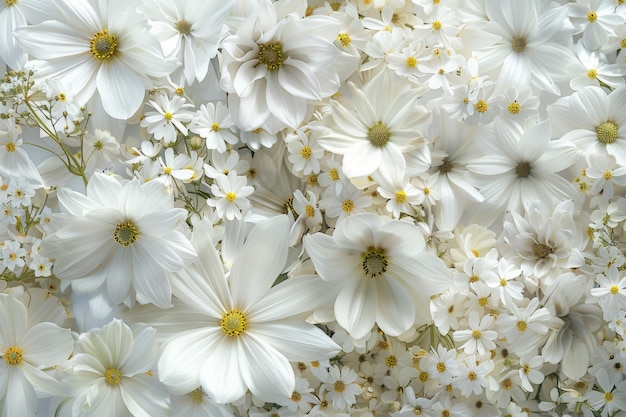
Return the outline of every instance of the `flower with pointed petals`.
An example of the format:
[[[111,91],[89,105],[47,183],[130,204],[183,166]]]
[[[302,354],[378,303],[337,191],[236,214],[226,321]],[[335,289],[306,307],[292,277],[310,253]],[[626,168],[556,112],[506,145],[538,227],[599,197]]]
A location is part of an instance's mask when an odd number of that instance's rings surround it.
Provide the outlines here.
[[[355,339],[368,335],[376,322],[381,330],[391,336],[397,336],[409,330],[416,322],[416,304],[429,305],[426,297],[445,291],[451,282],[446,268],[442,261],[431,254],[424,252],[425,240],[413,224],[397,220],[386,221],[373,213],[363,213],[347,217],[338,224],[332,236],[321,233],[304,236],[304,246],[321,278],[336,283],[338,292],[334,306],[335,319]]]
[[[195,226],[192,242],[201,255],[197,263],[177,273],[173,282],[174,294],[185,304],[163,314],[174,314],[179,307],[185,316],[183,330],[165,343],[158,365],[160,379],[165,383],[173,394],[184,394],[200,386],[217,403],[229,403],[241,398],[248,389],[257,397],[268,402],[277,402],[291,396],[295,387],[295,375],[289,361],[309,361],[329,359],[339,351],[339,347],[318,328],[304,321],[302,313],[310,312],[328,299],[328,288],[315,275],[302,275],[289,278],[274,286],[274,282],[283,269],[287,259],[289,232],[289,222],[285,214],[258,223],[233,261],[229,279],[225,277],[222,265],[203,222]],[[156,317],[157,325],[163,321]]]
[[[163,308],[169,307],[171,303],[171,289],[168,278],[168,273],[181,269],[186,263],[195,260],[196,254],[189,241],[176,227],[188,215],[185,209],[175,208],[172,197],[161,182],[153,181],[142,184],[135,180],[122,184],[117,179],[97,172],[90,179],[85,195],[68,189],[58,190],[58,199],[64,213],[55,216],[53,221],[56,231],[46,237],[42,243],[42,254],[55,259],[54,274],[63,281],[71,282],[73,289],[79,292],[93,292],[105,284],[110,301],[132,305],[136,298],[139,303],[152,303]]]

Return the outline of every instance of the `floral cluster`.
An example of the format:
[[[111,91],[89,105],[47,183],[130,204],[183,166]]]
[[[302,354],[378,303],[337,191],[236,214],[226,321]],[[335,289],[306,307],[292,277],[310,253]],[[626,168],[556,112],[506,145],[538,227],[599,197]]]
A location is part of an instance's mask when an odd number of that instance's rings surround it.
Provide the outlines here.
[[[244,417],[352,416],[387,417],[622,417],[626,416],[626,1],[614,0],[4,0],[0,10],[0,154],[0,416],[5,417]]]

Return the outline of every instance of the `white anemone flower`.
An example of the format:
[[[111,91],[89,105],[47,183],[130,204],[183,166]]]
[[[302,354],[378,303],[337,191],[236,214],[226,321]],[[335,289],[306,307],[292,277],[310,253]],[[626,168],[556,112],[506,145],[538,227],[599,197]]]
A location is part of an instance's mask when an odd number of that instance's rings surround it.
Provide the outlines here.
[[[165,77],[175,69],[176,65],[165,60],[159,43],[149,32],[144,17],[135,10],[139,0],[61,0],[50,4],[52,20],[47,20],[35,25],[21,27],[14,32],[18,42],[35,60],[30,62],[37,70],[37,77],[43,79],[57,78],[66,85],[73,86],[76,102],[84,106],[97,90],[105,112],[116,119],[128,119],[139,109],[144,100],[145,90],[151,86],[150,76]]]
[[[416,322],[416,304],[428,305],[427,297],[445,291],[451,284],[448,272],[443,262],[430,253],[424,252],[425,240],[413,224],[397,220],[386,221],[370,212],[347,217],[338,224],[332,236],[321,233],[303,236],[304,246],[320,276],[326,281],[331,281],[337,285],[338,294],[335,301],[334,310],[336,320],[353,338],[358,339],[368,334],[376,322],[382,331],[391,336],[397,336],[409,330]]]
[[[63,281],[71,283],[74,290],[84,293],[94,291],[104,285],[109,298],[115,303],[133,304],[136,298],[139,303],[152,303],[163,308],[171,306],[171,289],[168,279],[168,272],[180,270],[187,262],[195,260],[196,254],[189,241],[177,228],[187,215],[186,209],[174,208],[173,199],[161,182],[156,181],[140,184],[137,179],[123,184],[113,177],[97,173],[90,178],[85,195],[68,189],[59,189],[58,196],[63,213],[55,216],[53,221],[56,231],[46,237],[42,243],[42,255],[56,259],[53,273]]]
[[[207,231],[203,229],[203,223],[196,225],[192,239],[197,252],[203,254],[196,263],[177,273],[173,281],[174,293],[184,305],[163,313],[170,317],[177,312],[183,313],[184,322],[179,325],[184,330],[176,334],[165,344],[158,364],[159,376],[173,394],[185,394],[201,386],[203,391],[218,403],[229,403],[240,399],[248,389],[258,398],[268,402],[278,402],[290,397],[295,389],[295,375],[289,361],[308,362],[332,358],[341,349],[322,330],[302,320],[307,314],[328,300],[328,287],[315,275],[302,275],[289,278],[276,285],[272,285],[283,269],[287,260],[289,233],[289,221],[285,214],[257,223],[233,261],[228,279],[224,274],[223,267]],[[156,317],[157,325],[166,321]]]

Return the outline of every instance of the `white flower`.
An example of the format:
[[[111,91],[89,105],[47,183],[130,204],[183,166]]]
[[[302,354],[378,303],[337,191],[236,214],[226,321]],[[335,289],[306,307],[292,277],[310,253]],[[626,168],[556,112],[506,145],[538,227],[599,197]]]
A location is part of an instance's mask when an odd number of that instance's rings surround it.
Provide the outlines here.
[[[231,171],[227,175],[221,174],[217,174],[211,187],[211,192],[214,197],[207,199],[207,204],[216,208],[218,216],[229,220],[238,219],[242,219],[242,216],[247,212],[250,207],[250,203],[247,197],[253,194],[254,190],[252,186],[247,185],[247,180],[245,176],[238,176],[235,172]]]
[[[336,284],[338,293],[334,306],[336,321],[355,338],[362,337],[372,330],[375,323],[387,334],[396,336],[408,330],[416,321],[416,299],[425,301],[426,297],[444,291],[449,285],[448,271],[442,261],[424,251],[425,241],[414,225],[396,220],[387,221],[371,212],[348,217],[338,224],[332,237],[321,233],[303,236],[304,246],[315,266],[317,273],[326,281],[331,281]]]
[[[72,409],[73,416],[116,417],[130,414],[137,417],[150,417],[169,416],[171,412],[169,395],[165,387],[156,377],[149,374],[152,370],[158,354],[158,348],[155,342],[155,330],[144,325],[135,325],[131,328],[120,320],[116,319],[100,329],[81,334],[78,339],[78,351],[71,360],[72,372],[67,378],[71,388],[73,400]]]
[[[356,403],[356,396],[362,393],[362,388],[355,382],[358,377],[357,373],[349,367],[343,366],[340,370],[337,365],[333,365],[329,370],[327,377],[321,389],[326,391],[326,397],[332,404],[335,409],[340,410],[345,410],[350,406]]]
[[[269,402],[281,401],[291,396],[295,387],[295,376],[289,361],[307,361],[328,359],[339,351],[339,347],[318,328],[305,322],[302,313],[311,311],[328,300],[327,289],[317,277],[308,275],[289,278],[276,286],[272,286],[287,261],[289,223],[285,215],[257,223],[233,262],[228,281],[224,275],[222,264],[212,243],[200,225],[196,225],[192,239],[197,251],[202,254],[198,262],[177,274],[177,278],[173,281],[175,294],[186,306],[181,306],[185,316],[184,331],[177,334],[166,343],[158,364],[160,378],[174,394],[186,393],[201,385],[203,390],[218,403],[229,403],[241,398],[249,388],[256,397]]]
[[[189,128],[190,131],[197,134],[206,140],[206,145],[208,149],[214,149],[222,153],[226,152],[226,143],[233,145],[238,142],[238,138],[235,134],[237,129],[232,119],[232,115],[228,108],[221,102],[214,103],[210,102],[201,105],[199,110],[195,114]]]
[[[469,315],[468,325],[470,329],[464,330],[458,330],[454,331],[453,336],[455,342],[466,342],[458,348],[464,348],[465,353],[470,354],[478,353],[479,356],[483,356],[487,352],[496,348],[494,341],[497,337],[497,332],[491,329],[494,322],[494,318],[488,314],[480,318],[478,312],[472,311]]]
[[[93,1],[62,0],[51,4],[51,20],[17,29],[16,36],[19,44],[34,58],[40,61],[32,62],[38,69],[37,76],[41,79],[57,78],[64,84],[73,87],[77,104],[84,105],[98,91],[105,111],[114,118],[127,119],[139,109],[143,101],[145,91],[150,85],[149,76],[168,76],[175,67],[164,59],[159,43],[148,31],[145,19],[134,9],[139,0],[108,0],[101,2]]]
[[[33,416],[37,410],[37,392],[58,395],[62,395],[61,385],[46,372],[42,368],[63,364],[69,358],[73,348],[73,340],[69,330],[59,328],[56,324],[48,322],[33,323],[24,304],[12,296],[0,293],[0,316],[3,320],[0,330],[0,395],[0,414],[4,416]],[[37,302],[43,301],[37,296]]]
[[[146,112],[140,124],[141,126],[147,128],[148,133],[153,134],[155,139],[159,140],[163,139],[166,144],[176,143],[178,131],[186,136],[188,132],[186,127],[183,123],[192,121],[193,115],[187,108],[193,108],[193,104],[187,103],[185,99],[176,95],[170,98],[163,94],[158,94],[155,100],[150,100],[146,103],[157,111]]]
[[[621,310],[626,309],[626,277],[622,277],[615,266],[612,264],[604,274],[599,274],[596,278],[597,287],[591,289],[591,295],[595,297],[601,297],[598,301],[603,311],[605,320],[610,320]]]
[[[572,22],[576,28],[575,33],[582,33],[582,42],[586,48],[593,51],[598,49],[608,43],[609,37],[613,32],[616,26],[620,25],[625,21],[624,17],[615,12],[615,4],[609,1],[599,0],[577,0],[576,3],[569,5],[569,14]]]
[[[58,191],[59,202],[64,212],[55,216],[53,221],[56,231],[46,237],[42,243],[42,255],[55,259],[54,272],[61,280],[71,281],[74,290],[81,292],[91,292],[104,285],[112,302],[132,304],[136,299],[141,303],[153,303],[164,308],[170,306],[171,288],[168,279],[168,274],[181,268],[188,262],[194,260],[196,255],[188,239],[176,228],[187,215],[186,209],[174,208],[172,198],[162,183],[152,181],[141,185],[137,179],[123,184],[114,178],[103,174],[94,174],[89,181],[85,195],[65,188]]]

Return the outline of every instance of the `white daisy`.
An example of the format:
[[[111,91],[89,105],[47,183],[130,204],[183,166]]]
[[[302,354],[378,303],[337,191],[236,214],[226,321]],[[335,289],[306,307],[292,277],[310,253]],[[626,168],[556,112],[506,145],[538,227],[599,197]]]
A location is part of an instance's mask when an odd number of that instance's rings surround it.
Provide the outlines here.
[[[207,204],[216,208],[217,214],[220,218],[229,220],[240,219],[246,214],[250,207],[250,201],[246,198],[253,194],[254,190],[252,186],[247,185],[247,180],[245,176],[238,176],[235,172],[231,171],[227,175],[221,174],[217,174],[211,187],[212,198],[207,199]]]
[[[170,98],[163,94],[158,94],[154,100],[150,100],[146,103],[157,111],[145,112],[140,124],[141,126],[147,128],[148,133],[153,134],[155,139],[159,140],[163,139],[166,144],[176,143],[178,132],[186,136],[188,132],[187,128],[183,123],[190,122],[193,118],[193,113],[185,109],[194,107],[191,103],[186,103],[186,99],[175,95]]]
[[[58,191],[58,197],[63,213],[55,215],[53,221],[56,231],[45,238],[42,243],[42,255],[55,259],[54,274],[80,292],[92,292],[105,284],[107,294],[114,303],[134,304],[135,298],[141,303],[153,303],[163,308],[170,307],[171,291],[168,274],[181,268],[196,257],[195,251],[187,239],[177,228],[187,215],[186,209],[174,208],[173,199],[161,182],[152,181],[142,184],[135,180],[122,184],[114,177],[96,173],[90,178],[85,195],[65,188]]]

